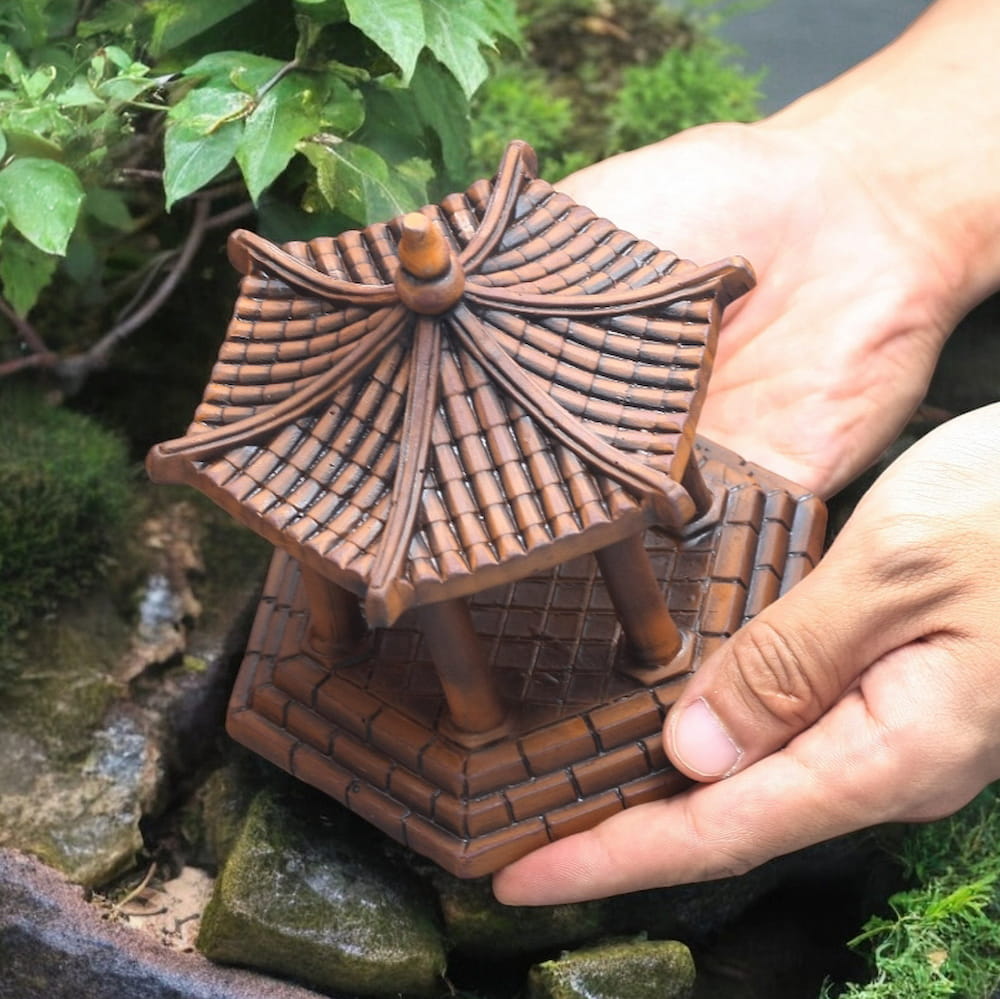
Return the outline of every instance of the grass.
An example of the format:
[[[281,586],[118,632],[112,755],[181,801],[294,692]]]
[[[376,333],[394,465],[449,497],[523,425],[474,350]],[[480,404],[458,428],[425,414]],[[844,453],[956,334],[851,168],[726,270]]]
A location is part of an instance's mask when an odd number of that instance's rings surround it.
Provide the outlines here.
[[[991,999],[1000,987],[1000,784],[989,787],[959,813],[939,822],[914,828],[903,842],[900,859],[913,887],[892,896],[888,902],[889,914],[873,916],[849,946],[868,955],[874,968],[871,980],[865,984],[851,983],[841,991],[826,987],[823,997],[840,996],[844,999]]]

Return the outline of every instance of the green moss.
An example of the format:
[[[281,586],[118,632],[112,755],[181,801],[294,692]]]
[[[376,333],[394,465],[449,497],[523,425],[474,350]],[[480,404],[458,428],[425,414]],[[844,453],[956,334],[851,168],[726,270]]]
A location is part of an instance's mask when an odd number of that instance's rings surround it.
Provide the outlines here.
[[[658,999],[684,999],[691,994],[695,978],[695,969],[691,953],[684,944],[674,941],[650,941],[641,939],[608,944],[564,954],[561,958],[535,966],[529,976],[528,999],[644,999],[654,996]]]
[[[344,837],[335,822],[313,808],[266,790],[259,793],[252,803],[239,836],[216,883],[212,900],[205,910],[197,946],[213,960],[242,964],[302,981],[320,989],[368,995],[437,995],[445,965],[443,944],[430,896],[415,879]]]
[[[606,906],[604,900],[555,906],[517,907],[501,905],[493,896],[490,878],[467,880],[460,879],[441,871],[433,871],[431,877],[436,888],[449,942],[454,949],[467,957],[500,960],[518,956],[537,956],[543,953],[593,940],[602,934]]]
[[[954,817],[913,829],[904,841],[900,856],[913,886],[889,899],[889,914],[874,916],[850,945],[870,956],[874,971],[869,984],[850,984],[841,994],[848,999],[936,999],[942,997],[981,999],[995,994],[1000,982],[1000,788],[995,784]],[[824,995],[836,994],[830,986]]]
[[[128,508],[132,475],[124,443],[86,417],[47,403],[40,394],[5,385],[0,397],[0,495],[4,498],[0,508],[0,638],[10,634],[33,616],[53,607],[60,599],[79,593],[101,572],[102,560],[118,537]]]

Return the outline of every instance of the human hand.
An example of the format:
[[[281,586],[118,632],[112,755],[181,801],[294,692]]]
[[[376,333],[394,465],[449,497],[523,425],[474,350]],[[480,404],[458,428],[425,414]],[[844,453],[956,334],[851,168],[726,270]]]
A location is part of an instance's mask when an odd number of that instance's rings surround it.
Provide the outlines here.
[[[950,814],[1000,775],[1000,589],[1000,485],[1000,402],[949,421],[912,447],[876,481],[815,571],[747,625],[701,666],[668,716],[664,736],[668,754],[681,771],[704,783],[675,797],[625,810],[593,829],[550,844],[497,873],[493,886],[499,900],[511,904],[561,903],[742,873],[773,857],[860,828],[888,821],[923,821]]]
[[[895,437],[923,396],[941,347],[967,303],[957,302],[941,250],[917,222],[918,213],[897,190],[882,191],[874,177],[819,143],[810,130],[782,128],[780,118],[751,125],[708,125],[604,162],[565,179],[558,187],[619,226],[702,264],[737,253],[748,258],[758,273],[758,287],[727,309],[699,432],[822,496],[834,492],[864,470]]]

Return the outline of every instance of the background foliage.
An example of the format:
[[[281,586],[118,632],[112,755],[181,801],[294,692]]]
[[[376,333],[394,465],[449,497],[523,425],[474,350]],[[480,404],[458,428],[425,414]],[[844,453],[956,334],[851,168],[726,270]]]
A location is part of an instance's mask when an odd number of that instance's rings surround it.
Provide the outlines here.
[[[22,348],[8,336],[0,373],[45,366],[71,382],[102,364],[114,347],[175,289],[169,277],[185,270],[206,231],[225,227],[254,210],[261,229],[281,239],[365,224],[424,204],[467,175],[469,99],[490,71],[484,53],[519,37],[511,0],[392,0],[215,0],[7,0],[0,15],[0,275],[4,311]],[[110,309],[119,313],[110,325],[97,313]],[[66,315],[67,294],[77,314],[72,321]]]

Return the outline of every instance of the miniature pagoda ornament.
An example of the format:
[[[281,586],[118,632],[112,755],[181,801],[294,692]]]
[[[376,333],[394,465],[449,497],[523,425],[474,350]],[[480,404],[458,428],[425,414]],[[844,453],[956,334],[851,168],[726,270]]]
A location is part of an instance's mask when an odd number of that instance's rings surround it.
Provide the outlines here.
[[[624,807],[674,793],[687,783],[663,756],[661,722],[683,679],[705,655],[810,569],[819,556],[825,522],[822,503],[786,481],[694,436],[724,306],[753,285],[751,268],[739,257],[702,268],[615,228],[536,177],[533,152],[517,141],[508,148],[496,177],[387,224],[278,247],[244,230],[230,237],[230,258],[245,277],[219,358],[187,436],[154,447],[147,461],[152,478],[198,488],[277,547],[230,707],[227,728],[235,738],[459,876],[482,875],[555,838],[589,827]]]

